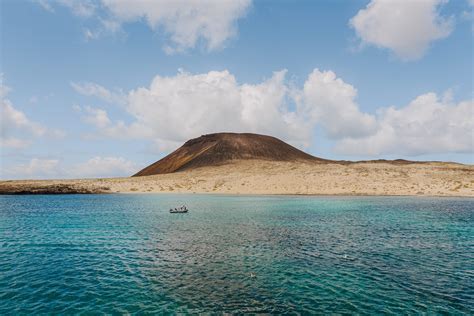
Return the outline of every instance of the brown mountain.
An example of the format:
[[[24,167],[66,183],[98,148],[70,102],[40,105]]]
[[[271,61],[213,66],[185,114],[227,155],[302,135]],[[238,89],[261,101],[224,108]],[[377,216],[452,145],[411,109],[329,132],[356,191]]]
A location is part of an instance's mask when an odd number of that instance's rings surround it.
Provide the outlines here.
[[[312,156],[274,137],[248,133],[216,133],[214,134],[208,134],[188,141],[182,146],[167,156],[136,173],[134,176],[145,176],[159,174],[169,173],[201,167],[221,165],[233,160],[247,160],[252,159],[278,161],[301,161],[328,162],[328,160],[323,159]]]

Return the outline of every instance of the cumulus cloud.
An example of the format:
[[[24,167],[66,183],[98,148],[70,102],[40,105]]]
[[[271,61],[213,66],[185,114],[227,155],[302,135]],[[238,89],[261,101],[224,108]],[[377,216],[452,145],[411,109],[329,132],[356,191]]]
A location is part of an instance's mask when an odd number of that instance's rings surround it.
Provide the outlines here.
[[[65,133],[60,130],[48,128],[37,122],[30,120],[25,113],[15,108],[12,102],[7,98],[10,88],[3,84],[3,76],[0,75],[0,101],[1,125],[0,146],[5,147],[20,148],[28,146],[31,142],[31,137],[42,137],[47,136],[57,138],[63,137]]]
[[[446,2],[445,0],[426,0],[408,1],[386,0],[372,0],[365,9],[360,10],[349,22],[350,26],[354,28],[358,37],[365,43],[392,50],[398,56],[404,60],[415,60],[421,58],[432,42],[446,37],[452,32],[453,26],[453,22],[451,18],[444,17],[440,14],[439,9],[442,4]]]
[[[177,51],[181,51],[195,46],[199,39],[203,39],[206,43],[207,50],[212,50],[222,47],[225,41],[236,33],[235,22],[245,14],[250,4],[250,0],[229,0],[217,1],[213,0],[195,1],[184,0],[145,1],[127,1],[103,0],[103,3],[117,19],[124,22],[133,21],[141,19],[145,20],[153,31],[162,28],[170,35],[171,45],[166,47],[166,51],[170,53]]]
[[[337,151],[346,154],[369,155],[396,154],[413,155],[445,152],[472,152],[473,116],[473,101],[464,101],[454,104],[447,98],[439,98],[433,93],[422,95],[405,107],[382,107],[374,114],[363,112],[357,102],[357,89],[337,76],[334,72],[315,69],[308,77],[301,88],[285,81],[286,70],[274,72],[270,78],[255,84],[238,83],[235,77],[226,70],[197,74],[182,72],[170,77],[156,76],[148,87],[140,87],[128,92],[124,108],[130,117],[129,123],[111,120],[103,109],[83,108],[84,120],[97,128],[99,135],[121,139],[133,138],[150,140],[159,151],[174,149],[185,141],[203,134],[226,131],[237,132],[250,132],[273,135],[301,148],[310,147],[316,126],[321,126],[326,135],[335,142]]]
[[[2,169],[0,176],[4,179],[40,179],[63,178],[93,178],[110,177],[129,176],[137,172],[140,168],[134,163],[121,157],[104,157],[96,156],[84,162],[71,165],[66,165],[58,159],[48,159],[32,158],[29,162],[8,167]]]
[[[333,139],[339,139],[350,135],[355,138],[370,135],[375,131],[376,123],[374,116],[361,112],[355,100],[357,95],[357,91],[352,85],[345,83],[342,79],[338,78],[334,72],[330,71],[322,71],[315,69],[309,76],[304,85],[302,96],[302,105],[305,115],[309,117],[314,123],[319,122],[324,128],[328,136]]]
[[[132,123],[126,124],[122,121],[111,122],[100,129],[100,134],[113,137],[122,138],[127,136],[151,139],[159,149],[169,149],[188,139],[207,133],[225,131],[262,133],[274,135],[280,137],[297,145],[308,145],[311,135],[308,124],[296,110],[291,110],[288,102],[289,89],[284,79],[286,71],[275,72],[272,77],[258,84],[239,84],[233,75],[226,71],[213,71],[203,74],[193,74],[181,72],[171,77],[156,76],[148,87],[140,87],[129,92],[127,101],[126,110],[133,119]],[[100,112],[96,111],[94,118]]]
[[[102,34],[117,32],[122,24],[139,21],[144,21],[152,30],[166,34],[169,39],[164,48],[167,53],[181,52],[194,47],[201,41],[208,51],[222,48],[226,41],[236,34],[236,22],[244,16],[251,5],[251,0],[204,0],[200,1],[186,0],[161,0],[157,1],[137,0],[110,0],[92,1],[58,0],[47,2],[43,0],[37,0],[39,4],[48,11],[54,12],[53,3],[67,7],[76,15],[89,18],[94,17],[99,23],[99,27],[94,30],[87,28],[84,33],[87,39],[99,38]]]
[[[406,106],[399,108],[392,107],[380,109],[377,116],[378,126],[376,133],[367,137],[361,138],[348,137],[340,141],[336,147],[339,152],[347,154],[368,155],[395,154],[414,155],[444,153],[448,152],[459,153],[472,153],[474,149],[474,101],[464,101],[454,104],[447,100],[440,98],[434,93],[428,93],[419,96]]]

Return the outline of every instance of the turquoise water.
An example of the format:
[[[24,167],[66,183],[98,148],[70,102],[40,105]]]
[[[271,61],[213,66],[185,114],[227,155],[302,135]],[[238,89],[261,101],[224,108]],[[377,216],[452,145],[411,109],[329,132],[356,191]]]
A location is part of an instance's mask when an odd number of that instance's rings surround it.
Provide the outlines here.
[[[281,313],[420,314],[474,314],[474,199],[334,197],[244,197],[193,195],[71,195],[67,196],[0,196],[0,314],[140,313],[147,314],[172,312],[195,313],[201,312],[232,313]],[[185,203],[192,211],[187,214],[168,214],[168,208]]]

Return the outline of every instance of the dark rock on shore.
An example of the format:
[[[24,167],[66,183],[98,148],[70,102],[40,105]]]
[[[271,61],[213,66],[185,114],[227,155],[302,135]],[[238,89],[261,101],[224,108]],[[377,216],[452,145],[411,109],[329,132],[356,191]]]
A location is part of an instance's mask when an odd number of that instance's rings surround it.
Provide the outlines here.
[[[0,187],[0,194],[9,195],[23,195],[27,194],[31,195],[38,194],[94,194],[107,193],[111,188],[105,187],[87,188],[79,185],[71,184],[64,184],[42,185],[10,185],[3,183]]]

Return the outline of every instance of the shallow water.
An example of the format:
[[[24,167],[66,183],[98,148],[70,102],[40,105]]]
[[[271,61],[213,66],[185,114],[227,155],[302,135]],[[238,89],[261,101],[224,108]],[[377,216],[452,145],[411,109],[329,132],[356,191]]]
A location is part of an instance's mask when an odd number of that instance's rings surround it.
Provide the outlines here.
[[[474,200],[447,198],[298,197],[183,195],[73,195],[69,196],[0,196],[0,314],[39,313],[108,313],[221,312],[307,313],[412,314],[425,313],[474,314]],[[189,214],[168,214],[168,208],[185,203],[191,210]]]

